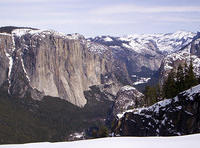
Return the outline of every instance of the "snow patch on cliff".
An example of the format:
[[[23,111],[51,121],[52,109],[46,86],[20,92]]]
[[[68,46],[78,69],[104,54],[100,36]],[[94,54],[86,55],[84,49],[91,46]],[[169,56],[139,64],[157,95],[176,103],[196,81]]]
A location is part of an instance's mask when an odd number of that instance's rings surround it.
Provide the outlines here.
[[[109,49],[105,46],[101,44],[96,43],[88,41],[87,44],[86,44],[89,51],[94,53],[102,55],[104,53]]]
[[[23,58],[21,55],[21,59],[22,67],[26,77],[30,83],[30,79],[25,68]]]
[[[2,32],[4,33],[0,33],[0,35],[11,36],[11,34],[6,33]]]
[[[121,86],[120,91],[126,91],[135,90],[137,89],[131,86],[127,85],[122,87]]]
[[[7,57],[9,60],[9,66],[8,75],[9,85],[11,83],[10,80],[11,72],[13,64],[13,59],[11,55],[6,52],[7,53],[5,53]]]
[[[133,85],[137,85],[145,83],[146,83],[152,78],[145,78],[141,77],[141,78],[137,80],[137,81],[133,83]]]
[[[104,38],[105,41],[109,42],[114,41],[109,37]]]

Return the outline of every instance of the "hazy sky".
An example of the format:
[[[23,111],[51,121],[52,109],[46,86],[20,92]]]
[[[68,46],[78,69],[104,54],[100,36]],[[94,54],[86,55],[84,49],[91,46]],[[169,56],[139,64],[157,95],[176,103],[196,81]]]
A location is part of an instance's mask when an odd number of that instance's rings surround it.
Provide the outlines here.
[[[174,32],[178,30],[183,30],[196,32],[200,30],[200,0],[0,0],[0,26],[5,26],[9,25],[34,27],[42,29],[51,29],[66,33],[79,33],[88,37],[100,35],[112,35],[119,36],[127,34],[140,33],[159,33]]]

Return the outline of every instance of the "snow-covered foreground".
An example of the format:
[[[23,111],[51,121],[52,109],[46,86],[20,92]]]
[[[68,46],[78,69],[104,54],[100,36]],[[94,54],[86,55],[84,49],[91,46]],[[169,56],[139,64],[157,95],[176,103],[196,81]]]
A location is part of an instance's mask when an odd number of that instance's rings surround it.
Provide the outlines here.
[[[0,145],[0,148],[123,148],[127,147],[132,148],[136,147],[143,148],[190,148],[195,148],[199,147],[200,143],[200,134],[196,134],[196,135],[183,136],[173,137],[122,137],[106,138],[90,140],[86,140],[71,142],[48,143],[40,143],[12,145]]]

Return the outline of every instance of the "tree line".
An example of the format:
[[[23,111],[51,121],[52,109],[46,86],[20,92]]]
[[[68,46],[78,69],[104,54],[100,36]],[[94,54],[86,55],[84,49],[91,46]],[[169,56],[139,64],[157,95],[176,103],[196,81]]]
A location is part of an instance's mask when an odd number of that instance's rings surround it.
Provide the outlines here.
[[[190,61],[190,65],[188,67],[187,63],[183,64],[185,65],[183,66],[180,64],[177,69],[178,70],[172,69],[171,71],[168,75],[168,76],[164,82],[163,86],[162,87],[158,84],[154,86],[146,86],[145,89],[144,93],[145,97],[145,104],[148,106],[153,104],[163,99],[164,98],[172,98],[176,96],[177,94],[194,86],[200,83],[200,79],[195,75],[192,61]]]

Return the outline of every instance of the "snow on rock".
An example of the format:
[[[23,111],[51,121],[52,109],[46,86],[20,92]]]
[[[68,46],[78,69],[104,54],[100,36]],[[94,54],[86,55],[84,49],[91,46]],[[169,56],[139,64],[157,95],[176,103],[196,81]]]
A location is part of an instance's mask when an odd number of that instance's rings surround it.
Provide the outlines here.
[[[137,81],[133,83],[133,85],[137,85],[145,83],[146,83],[152,78],[145,78],[141,77],[141,78],[137,80]]]
[[[0,35],[11,36],[11,34],[5,33],[0,33]]]
[[[183,94],[188,96],[188,99],[193,100],[193,96],[198,93],[200,93],[200,85],[196,85],[198,86],[195,86],[191,88],[186,91],[183,92]]]
[[[165,99],[152,105],[153,106],[139,108],[135,108],[131,110],[127,110],[117,115],[118,119],[117,120],[116,127],[114,127],[114,131],[115,135],[120,135],[127,136],[125,135],[134,136],[167,136],[184,135],[190,133],[200,133],[199,122],[199,112],[198,114],[199,105],[200,99],[199,101],[200,91],[200,84],[187,90],[182,92],[175,97],[171,99]]]
[[[144,95],[141,93],[135,88],[131,86],[128,85],[121,87],[117,94],[116,99],[113,106],[113,115],[119,117],[117,118],[121,118],[125,112],[129,112],[133,110],[129,108],[135,108],[143,106],[143,99]]]
[[[7,53],[6,52],[6,56],[7,56],[9,60],[9,64],[8,77],[10,79],[11,72],[13,64],[13,61],[12,56]]]
[[[179,100],[178,97],[175,97],[171,99],[165,99],[156,103],[151,106],[147,107],[137,108],[131,110],[127,110],[123,112],[123,113],[119,115],[121,119],[121,116],[122,118],[124,114],[128,112],[133,112],[135,114],[140,114],[146,110],[157,113],[159,113],[159,110],[162,108],[164,108],[169,105],[173,102],[177,102]],[[182,95],[187,96],[188,99],[192,100],[194,95],[198,93],[200,93],[200,84],[198,85],[193,87],[187,90],[180,93],[180,94],[184,94]],[[180,109],[183,107],[179,106],[175,108]],[[133,88],[135,87],[130,87]]]
[[[173,69],[173,66],[176,61],[186,61],[187,65],[191,64],[190,63],[190,60],[192,60],[194,68],[194,69],[197,75],[200,71],[199,69],[200,65],[200,58],[199,58],[195,55],[190,54],[190,52],[184,51],[180,51],[169,55],[164,58],[163,62],[164,66],[164,70],[168,70]]]
[[[22,36],[26,34],[36,35],[40,35],[40,36],[45,38],[47,34],[48,35],[50,35],[51,34],[55,36],[57,36],[68,39],[75,40],[81,39],[84,38],[83,36],[77,33],[71,34],[66,34],[59,32],[58,32],[54,30],[47,30],[31,29],[15,29],[12,31],[12,35],[15,36],[21,37]]]
[[[85,140],[70,142],[61,142],[53,143],[45,142],[39,143],[19,144],[4,145],[0,145],[0,148],[42,148],[46,147],[51,148],[93,148],[103,148],[101,147],[110,148],[115,148],[130,147],[130,148],[134,147],[145,148],[149,147],[156,148],[186,148],[191,147],[195,148],[199,147],[200,143],[199,138],[200,140],[200,134],[197,134],[193,135],[182,136],[172,137],[114,137],[95,139],[89,140]]]
[[[104,46],[104,45],[92,42],[88,41],[87,44],[86,44],[89,51],[94,53],[102,55],[104,53],[109,50],[108,47]]]
[[[78,133],[76,132],[77,133],[73,133],[69,135],[68,140],[71,141],[77,140],[81,140],[85,139],[85,133],[83,132]]]
[[[186,62],[189,66],[191,61],[192,61],[194,69],[195,74],[198,76],[200,76],[200,59],[199,55],[200,43],[200,38],[198,38],[196,39],[180,50],[170,54],[165,57],[162,62],[161,67],[161,81],[164,81],[168,74],[172,69],[177,69],[179,65],[183,65],[181,66],[184,67]]]
[[[30,83],[30,79],[25,68],[23,58],[21,56],[21,61],[23,70],[26,76],[26,77]]]
[[[105,44],[109,46],[116,47],[120,45],[122,49],[124,48],[132,50],[138,53],[145,53],[149,52],[153,54],[153,51],[158,51],[166,54],[174,52],[179,50],[186,45],[191,42],[196,33],[189,32],[183,31],[178,31],[174,33],[162,34],[137,34],[129,35],[121,37],[112,37],[112,38],[109,36],[99,36],[91,39],[92,41]],[[106,43],[109,42],[109,44]]]
[[[13,65],[13,59],[12,55],[15,50],[15,41],[13,35],[12,37],[12,42],[13,46],[12,49],[6,49],[4,50],[5,54],[9,60],[9,64],[8,75],[8,81],[9,85],[8,92],[10,94],[11,78],[11,74]]]
[[[135,90],[137,89],[131,86],[127,85],[122,87],[121,86],[120,91],[127,91],[131,90]]]
[[[114,41],[109,37],[104,38],[105,41],[109,42]]]
[[[12,32],[13,35],[20,37],[30,32],[31,31],[33,30],[31,29],[14,29]]]
[[[13,65],[13,59],[11,55],[6,52],[7,53],[5,53],[7,57],[9,60],[9,66],[8,75],[9,87],[11,85],[11,81],[10,78]],[[9,93],[9,90],[8,91]]]

